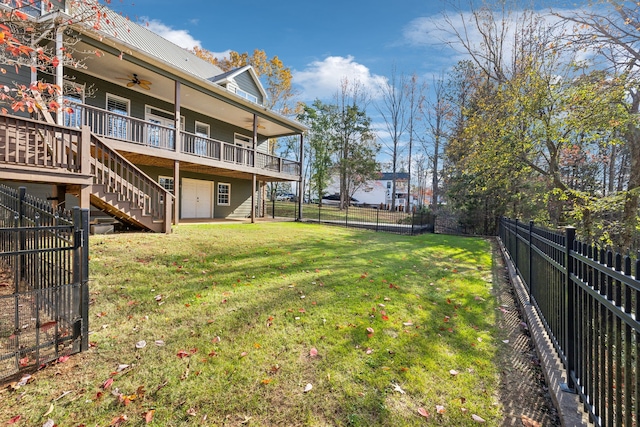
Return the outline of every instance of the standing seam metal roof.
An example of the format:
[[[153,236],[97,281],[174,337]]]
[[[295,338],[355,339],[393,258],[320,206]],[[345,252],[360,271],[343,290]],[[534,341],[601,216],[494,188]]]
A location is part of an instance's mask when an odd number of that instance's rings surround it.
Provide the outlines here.
[[[203,79],[210,79],[223,73],[220,68],[198,57],[194,54],[157,34],[145,27],[132,21],[112,10],[104,7],[106,14],[102,21],[110,20],[109,24],[103,24],[99,32],[106,36],[113,37],[135,49],[143,52]]]

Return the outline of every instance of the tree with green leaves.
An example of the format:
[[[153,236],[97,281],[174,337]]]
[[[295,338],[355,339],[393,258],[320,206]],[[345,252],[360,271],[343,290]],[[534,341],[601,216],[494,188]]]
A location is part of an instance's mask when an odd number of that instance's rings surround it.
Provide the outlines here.
[[[337,116],[337,110],[335,105],[326,104],[317,99],[310,106],[306,105],[302,105],[302,111],[298,114],[297,119],[309,127],[306,137],[307,145],[307,153],[306,160],[309,170],[309,177],[308,196],[310,200],[313,194],[317,195],[320,203],[325,190],[329,184],[331,179],[332,165],[332,148],[335,131],[335,120]]]
[[[381,146],[377,143],[375,134],[371,131],[371,120],[365,111],[368,101],[368,95],[359,81],[350,82],[347,78],[344,78],[336,95],[336,117],[334,122],[335,130],[333,145],[333,151],[335,159],[335,167],[339,178],[340,196],[340,208],[344,210],[355,192],[368,181],[376,177],[379,171],[379,165],[376,158]]]

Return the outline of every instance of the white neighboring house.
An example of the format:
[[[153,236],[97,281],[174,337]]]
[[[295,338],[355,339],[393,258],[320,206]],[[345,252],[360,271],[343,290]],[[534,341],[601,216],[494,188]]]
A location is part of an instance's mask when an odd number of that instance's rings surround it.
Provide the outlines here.
[[[380,173],[378,179],[369,181],[356,191],[352,197],[358,201],[353,204],[364,205],[374,205],[378,206],[382,205],[385,209],[389,209],[392,203],[393,173]],[[396,198],[395,207],[406,205],[407,190],[409,174],[404,172],[398,172],[396,175]],[[334,177],[332,181],[325,191],[327,195],[339,194],[339,181],[338,177]],[[416,201],[412,195],[410,201],[412,205],[416,205]]]

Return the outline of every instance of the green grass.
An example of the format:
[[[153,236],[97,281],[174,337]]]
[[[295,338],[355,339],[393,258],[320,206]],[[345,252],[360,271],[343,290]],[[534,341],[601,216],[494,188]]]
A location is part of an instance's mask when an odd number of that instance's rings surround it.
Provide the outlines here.
[[[486,425],[499,425],[502,413],[496,398],[499,367],[494,365],[498,338],[495,323],[495,302],[491,296],[491,245],[485,240],[437,235],[412,237],[295,223],[223,225],[180,225],[172,235],[128,234],[91,237],[91,350],[34,374],[35,380],[17,391],[1,393],[0,423],[21,414],[19,425],[40,426],[50,418],[60,426],[107,425],[123,414],[129,419],[125,425],[144,425],[144,415],[154,409],[152,425],[354,426],[475,425],[471,413],[486,419]],[[431,414],[427,420],[417,413],[422,406]],[[114,383],[105,390],[100,386],[111,377]],[[142,339],[148,344],[140,350],[134,345]],[[443,405],[445,412],[437,415],[435,405]],[[120,364],[130,365],[121,372],[116,372]],[[305,394],[305,385],[312,384],[313,389]],[[310,357],[312,347],[319,355]],[[397,384],[405,393],[393,389]]]

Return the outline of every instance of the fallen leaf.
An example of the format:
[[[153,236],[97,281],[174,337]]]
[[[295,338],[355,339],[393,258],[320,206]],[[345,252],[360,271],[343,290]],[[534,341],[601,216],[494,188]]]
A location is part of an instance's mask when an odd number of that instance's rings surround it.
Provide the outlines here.
[[[472,419],[476,422],[480,423],[484,423],[485,421],[484,419],[479,416],[475,414],[472,414]]]
[[[394,389],[394,391],[396,391],[402,394],[406,394],[406,392],[397,384],[392,384]]]
[[[137,349],[141,349],[145,347],[146,347],[146,342],[145,340],[141,340],[141,341],[136,342],[135,346]]]
[[[66,355],[68,356],[62,356],[58,358],[58,363],[63,363],[69,360],[70,356]]]
[[[114,382],[113,378],[109,378],[103,382],[101,386],[101,388],[105,390],[109,388],[113,383]]]
[[[449,316],[445,316],[444,318],[444,322],[449,322],[450,318]]]
[[[197,414],[197,412],[195,408],[191,407],[186,411],[187,415],[192,416],[196,416]]]
[[[146,425],[147,424],[149,424],[152,420],[154,415],[155,409],[154,411],[153,409],[146,412],[144,417]]]
[[[374,333],[374,329],[370,327],[369,326],[366,330],[369,334],[373,334]]]
[[[448,372],[453,376],[459,375],[458,374],[459,372],[453,369],[452,369]]]
[[[318,353],[318,350],[315,348],[311,348],[309,353],[310,357],[317,357]]]
[[[189,357],[190,355],[189,353],[184,350],[180,350],[176,355],[180,358],[183,359],[181,358]]]
[[[52,403],[51,402],[49,409],[43,414],[43,418],[49,415],[53,412],[54,408],[54,404]]]
[[[311,383],[309,383],[305,386],[304,391],[304,393],[306,393],[312,390],[313,386]]]
[[[522,415],[521,418],[522,423],[524,427],[539,427],[542,425],[539,422],[524,415]]]
[[[55,423],[52,419],[48,419],[43,425],[42,427],[55,427]]]
[[[426,418],[428,418],[430,416],[429,412],[425,409],[421,407],[417,410],[420,415]]]
[[[403,326],[409,327],[407,326],[413,326],[413,322],[409,322],[411,321],[407,322],[403,322]]]
[[[446,411],[444,406],[440,405],[436,405],[436,412],[439,414],[444,414]]]
[[[221,340],[222,339],[218,336],[216,336],[212,339],[212,343],[219,343]]]
[[[113,418],[110,424],[111,427],[119,427],[123,424],[128,420],[128,418],[126,414],[124,414],[117,417]]]
[[[262,380],[261,379],[261,384],[265,384],[264,385],[268,384],[273,380],[270,378],[266,378]]]
[[[8,422],[8,424],[14,424],[19,421],[22,417],[21,415],[19,415],[12,417]]]
[[[131,365],[125,364],[119,364],[117,369],[116,370],[118,373],[123,371],[127,369]]]

